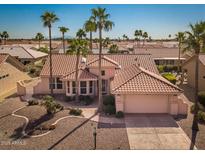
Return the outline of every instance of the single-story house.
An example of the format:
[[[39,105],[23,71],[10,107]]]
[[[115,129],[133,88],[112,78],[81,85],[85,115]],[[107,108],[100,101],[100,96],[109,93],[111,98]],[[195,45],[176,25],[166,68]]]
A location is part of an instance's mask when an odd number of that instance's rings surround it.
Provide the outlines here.
[[[113,94],[116,99],[116,110],[125,112],[126,113],[169,113],[174,115],[187,113],[187,104],[185,103],[178,97],[183,91],[163,78],[159,73],[152,57],[150,54],[103,54],[102,59],[102,72],[98,71],[99,55],[97,54],[90,54],[85,58],[81,57],[81,62],[79,65],[79,87],[76,87],[75,80],[75,72],[76,56],[74,55],[54,54],[52,58],[53,64],[53,82],[49,83],[49,58],[46,62],[40,74],[41,81],[34,88],[34,94],[49,94],[51,85],[54,89],[54,93],[69,96],[74,96],[76,93],[76,88],[79,88],[80,95],[98,96],[98,76],[100,72],[102,76],[102,91],[103,95]]]
[[[173,65],[177,66],[178,62],[178,60],[179,48],[169,48],[165,47],[157,48],[151,47],[149,48],[145,47],[143,48],[136,48],[134,49],[134,53],[147,53],[152,54],[153,57],[156,64],[159,65]],[[185,62],[187,58],[187,56],[190,57],[190,53],[181,53],[181,57],[180,59],[181,63]]]
[[[23,45],[1,45],[0,48],[0,53],[5,53],[11,55],[11,56],[16,58],[17,59],[22,63],[25,65],[25,64],[29,64],[28,63],[37,61],[43,58],[47,57],[47,54],[33,49],[32,48],[31,46]]]
[[[24,72],[23,72],[25,68],[23,64],[13,57],[8,54],[0,54],[0,97],[11,91],[16,89],[16,82],[22,80],[29,79],[29,76]]]
[[[195,56],[192,56],[192,57],[188,59],[184,64],[183,62],[182,68],[185,73],[186,71],[187,77],[187,81],[189,86],[194,88],[195,86],[195,60],[196,60]],[[205,91],[205,55],[204,53],[200,53],[199,58],[199,86],[198,84],[199,88],[199,91]]]

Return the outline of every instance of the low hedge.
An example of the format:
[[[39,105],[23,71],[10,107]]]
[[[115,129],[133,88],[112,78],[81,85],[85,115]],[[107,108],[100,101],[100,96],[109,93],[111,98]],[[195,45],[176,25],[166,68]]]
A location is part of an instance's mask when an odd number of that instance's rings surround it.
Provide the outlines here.
[[[77,108],[75,109],[74,107],[72,110],[71,108],[69,114],[77,116],[80,116],[82,114],[82,110]]]
[[[177,72],[178,71],[178,67],[174,65],[158,65],[157,67],[160,73],[167,72],[174,72],[172,71]],[[181,72],[181,69],[180,70]]]
[[[175,76],[173,74],[169,73],[165,73],[161,75],[163,76],[163,77],[169,81],[174,84],[176,84],[176,80],[177,81]]]
[[[201,111],[199,111],[197,115],[197,117],[199,121],[204,123],[205,121],[205,112]]]
[[[201,105],[202,104],[205,108],[205,91],[201,91],[203,92],[199,92],[198,95],[198,99]]]
[[[107,105],[104,105],[103,107],[103,111],[107,114],[112,115],[116,113],[116,109],[114,105],[109,105],[111,104]]]
[[[30,100],[29,99],[28,104],[29,106],[36,105],[40,104],[39,103],[38,100],[32,100],[34,99]]]
[[[110,105],[114,106],[115,104],[115,97],[112,95],[107,95],[109,96],[104,96],[103,99],[103,104],[106,105]]]
[[[94,99],[90,96],[86,96],[80,95],[79,98],[80,101],[84,102],[84,105],[89,105],[93,103]]]
[[[119,118],[123,118],[124,117],[124,113],[122,111],[118,111],[116,114],[116,117]]]

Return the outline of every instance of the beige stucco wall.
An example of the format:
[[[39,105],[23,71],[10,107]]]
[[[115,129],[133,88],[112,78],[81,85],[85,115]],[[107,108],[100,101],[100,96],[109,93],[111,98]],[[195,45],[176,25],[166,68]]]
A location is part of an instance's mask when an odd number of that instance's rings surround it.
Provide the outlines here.
[[[177,95],[115,95],[116,105],[116,111],[122,111],[126,113],[168,113],[172,115],[185,114],[187,114],[188,106],[187,104],[182,101],[184,100],[179,99]]]
[[[195,86],[195,60],[193,57],[193,59],[186,63],[183,67],[183,69],[186,69],[187,71],[187,75],[188,85],[194,88]],[[203,78],[205,75],[205,67],[200,61],[199,66],[199,91],[205,91],[205,78]]]
[[[108,79],[114,77],[115,73],[115,68],[113,67],[109,67],[107,68],[103,68],[101,69],[105,71],[105,75],[101,77],[103,78],[101,79]],[[95,68],[89,68],[89,71],[94,74],[98,76],[99,75],[99,71],[97,67]]]
[[[34,87],[34,94],[48,94],[50,93],[49,84],[49,78],[47,77],[41,77],[41,81],[35,86]],[[65,85],[63,81],[63,88],[61,89],[53,89],[54,94],[61,94],[65,93],[64,94],[66,93],[65,89]]]

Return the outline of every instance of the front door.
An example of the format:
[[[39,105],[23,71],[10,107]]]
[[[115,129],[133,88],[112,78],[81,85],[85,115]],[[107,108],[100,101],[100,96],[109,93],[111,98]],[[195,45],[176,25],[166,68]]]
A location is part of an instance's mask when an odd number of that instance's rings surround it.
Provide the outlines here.
[[[108,80],[102,80],[102,94],[107,94]]]

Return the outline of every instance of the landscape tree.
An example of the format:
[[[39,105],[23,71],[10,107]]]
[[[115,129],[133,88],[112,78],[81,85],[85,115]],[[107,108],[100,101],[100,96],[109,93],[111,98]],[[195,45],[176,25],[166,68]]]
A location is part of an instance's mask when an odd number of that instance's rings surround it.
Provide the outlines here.
[[[67,49],[67,54],[71,54],[74,55],[72,54],[76,55],[76,60],[75,73],[76,71],[75,76],[75,84],[76,94],[75,101],[78,102],[79,102],[79,83],[78,79],[79,69],[80,56],[83,55],[81,56],[86,57],[86,55],[87,55],[89,51],[88,46],[88,42],[85,40],[79,39],[75,39],[71,42],[71,46],[70,44],[68,51]]]
[[[116,44],[112,44],[109,49],[108,53],[113,54],[120,52],[119,51],[118,46]]]
[[[3,39],[5,46],[7,43],[7,41],[9,37],[9,35],[7,31],[3,31],[1,35],[2,41]]]
[[[39,41],[39,50],[40,48],[40,44],[41,42],[44,38],[43,34],[39,32],[39,33],[36,34],[35,39]]]
[[[78,39],[82,39],[86,37],[86,34],[84,30],[83,29],[79,29],[76,34],[76,36]]]
[[[63,53],[65,53],[65,33],[69,31],[69,28],[65,27],[61,26],[63,27],[59,27],[60,32],[62,33],[62,37],[63,49]]]
[[[145,41],[148,37],[148,33],[146,32],[144,32],[142,36],[143,38],[143,47],[145,45]]]
[[[51,34],[52,36],[51,32],[52,24],[59,20],[60,19],[56,16],[57,15],[51,12],[46,12],[42,15],[41,16],[41,17],[44,27],[48,27],[49,33],[49,56],[50,72],[50,76],[49,81],[50,85],[51,95],[53,95],[53,88],[52,84],[53,82],[52,67],[52,47]]]
[[[104,39],[103,40],[102,46],[106,48],[107,47],[109,47],[107,46],[111,44],[110,38],[108,37],[107,37]]]
[[[178,49],[179,47],[178,56],[178,73],[179,75],[181,64],[181,60],[180,62],[181,56],[181,54],[182,50],[181,52],[183,41],[184,43],[185,35],[183,32],[179,32],[176,34],[176,38],[178,42]]]
[[[92,34],[94,31],[95,33],[97,29],[97,25],[94,23],[96,22],[94,22],[90,19],[86,21],[84,25],[84,27],[85,31],[90,33],[90,37],[89,40],[90,38],[89,45],[90,51],[92,54]]]
[[[199,74],[198,76],[199,70],[199,53],[202,52],[205,47],[205,22],[201,22],[203,21],[199,22],[198,22],[195,24],[194,25],[190,24],[190,31],[186,31],[185,33],[187,36],[183,44],[184,46],[184,50],[182,51],[190,51],[194,53],[195,59],[195,86],[194,90],[195,100],[194,115],[192,127],[192,130],[197,131],[199,130],[198,125],[198,118],[197,116],[199,108],[198,103],[198,94]]]
[[[97,7],[99,8],[93,8],[92,11],[92,16],[90,18],[97,26],[97,28],[99,32],[99,71],[98,84],[99,88],[98,86],[99,91],[98,96],[99,94],[99,103],[98,110],[99,112],[102,111],[102,86],[101,69],[101,65],[102,49],[102,33],[103,29],[105,31],[110,31],[114,25],[114,23],[113,22],[109,20],[110,14],[107,13],[105,8]]]

